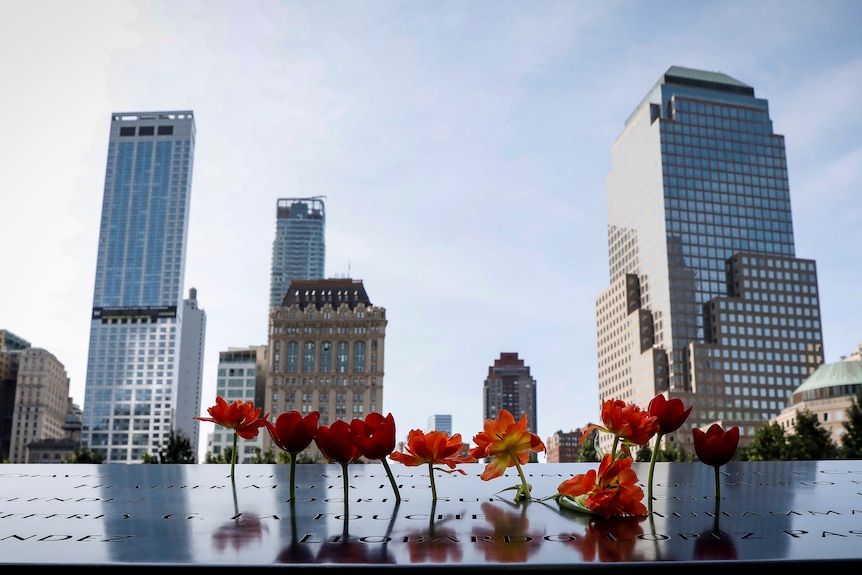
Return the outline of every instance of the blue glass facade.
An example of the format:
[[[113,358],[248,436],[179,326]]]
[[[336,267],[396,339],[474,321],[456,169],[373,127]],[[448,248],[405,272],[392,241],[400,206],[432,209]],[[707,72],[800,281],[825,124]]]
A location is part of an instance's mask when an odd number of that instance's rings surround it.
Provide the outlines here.
[[[751,437],[758,426],[777,415],[792,391],[823,360],[814,261],[796,260],[784,137],[774,133],[767,100],[755,97],[754,89],[726,75],[671,66],[633,112],[612,149],[612,168],[607,180],[609,268],[611,287],[597,299],[600,398],[621,398],[644,406],[659,391],[678,396],[696,405],[690,424],[697,427],[715,421],[742,426],[744,437]],[[740,273],[772,279],[770,290],[754,292],[739,284]],[[808,332],[790,329],[796,315],[811,322]],[[731,322],[718,316],[727,307],[740,309]],[[718,368],[732,365],[736,372]]]
[[[83,418],[82,443],[108,462],[140,462],[144,453],[155,454],[172,429],[178,381],[180,338],[182,324],[184,272],[196,125],[191,111],[170,112],[116,113],[112,116],[97,257]]]
[[[270,300],[270,308],[281,306],[291,280],[323,279],[324,275],[325,263],[325,205],[321,196],[307,198],[285,198],[277,200],[277,210],[276,231],[272,249]]]

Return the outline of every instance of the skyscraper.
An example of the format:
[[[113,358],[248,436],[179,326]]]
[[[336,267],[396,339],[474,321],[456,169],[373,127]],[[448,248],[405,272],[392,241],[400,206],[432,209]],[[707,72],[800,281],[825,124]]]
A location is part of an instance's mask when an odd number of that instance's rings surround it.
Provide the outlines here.
[[[292,280],[320,279],[324,277],[325,259],[325,207],[322,195],[305,198],[283,198],[277,200],[277,210],[276,231],[272,251],[271,269],[270,308],[280,306]]]
[[[178,387],[174,421],[174,432],[182,432],[189,440],[192,449],[197,455],[199,448],[201,421],[193,419],[201,414],[203,367],[205,344],[206,314],[198,305],[196,288],[190,288],[188,298],[183,301],[182,331],[181,329]]]
[[[692,452],[690,429],[718,422],[726,428],[739,425],[742,445],[751,443],[757,428],[778,415],[792,392],[824,361],[815,261],[796,258],[784,137],[774,133],[767,101],[756,97],[753,88],[727,75],[673,66],[666,71],[634,110],[612,148],[611,171],[607,179],[608,241],[610,286],[596,299],[599,400],[620,399],[645,407],[658,392],[695,406],[684,428],[665,439]]]
[[[503,352],[500,356],[488,370],[488,374],[483,385],[483,407],[484,419],[497,419],[500,410],[505,409],[513,415],[516,421],[520,421],[523,416],[527,416],[527,430],[533,433],[537,433],[537,395],[536,382],[530,373],[530,367],[525,365],[524,360],[519,358],[517,353]],[[530,452],[531,461],[537,461],[536,454]]]
[[[195,120],[191,111],[114,113],[111,120],[96,269],[83,416],[82,443],[108,463],[141,462],[144,453],[156,454],[174,426],[179,382],[183,313],[183,290],[195,136]]]
[[[450,436],[453,434],[453,422],[451,414],[436,414],[428,417],[426,432],[440,431],[445,433]]]

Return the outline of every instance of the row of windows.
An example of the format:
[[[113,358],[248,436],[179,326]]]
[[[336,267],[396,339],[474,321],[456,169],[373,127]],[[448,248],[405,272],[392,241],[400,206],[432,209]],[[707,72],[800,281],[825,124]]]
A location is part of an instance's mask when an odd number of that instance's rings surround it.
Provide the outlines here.
[[[674,111],[676,116],[681,112],[690,113],[695,123],[701,122],[700,118],[719,117],[735,119],[743,119],[749,121],[762,123],[769,122],[768,114],[764,111],[746,107],[722,104],[715,102],[706,102],[702,100],[694,100],[681,96],[675,96],[673,100]]]
[[[326,377],[320,377],[316,382],[314,377],[306,378],[284,377],[284,385],[292,387],[303,386],[312,386],[317,385],[323,387],[331,387],[333,379]],[[345,387],[351,384],[350,378],[345,377],[341,378],[337,377],[333,380],[336,387]],[[365,377],[352,377],[352,385],[355,387],[363,387],[365,384]],[[377,377],[370,377],[370,383],[371,387],[377,387]],[[277,376],[273,380],[273,386],[278,387],[281,381]]]
[[[158,135],[162,136],[173,135],[173,130],[174,126],[170,125],[164,125],[156,127],[150,126],[141,126],[137,128],[137,136],[149,136]],[[119,133],[120,137],[128,137],[136,135],[136,127],[121,127]]]

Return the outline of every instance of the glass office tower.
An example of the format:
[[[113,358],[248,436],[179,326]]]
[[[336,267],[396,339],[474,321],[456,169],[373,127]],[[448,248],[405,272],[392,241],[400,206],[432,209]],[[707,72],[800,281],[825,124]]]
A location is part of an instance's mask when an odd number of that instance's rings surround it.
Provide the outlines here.
[[[111,120],[95,279],[83,417],[82,443],[107,463],[139,463],[145,453],[156,454],[172,430],[178,387],[186,246],[195,141],[195,125],[192,111],[160,112],[114,113]]]
[[[272,250],[270,300],[270,308],[281,306],[291,280],[323,279],[324,275],[325,255],[325,206],[322,196],[303,198],[283,198],[277,200],[277,211],[276,232]]]
[[[606,181],[610,286],[596,300],[599,399],[621,399],[645,407],[657,392],[695,406],[685,427],[666,441],[692,452],[690,429],[714,423],[741,428],[741,446],[750,443],[757,429],[779,414],[792,392],[824,360],[815,261],[796,259],[784,138],[774,133],[767,101],[756,97],[753,88],[724,74],[673,66],[658,81],[627,120],[612,149],[612,168]]]

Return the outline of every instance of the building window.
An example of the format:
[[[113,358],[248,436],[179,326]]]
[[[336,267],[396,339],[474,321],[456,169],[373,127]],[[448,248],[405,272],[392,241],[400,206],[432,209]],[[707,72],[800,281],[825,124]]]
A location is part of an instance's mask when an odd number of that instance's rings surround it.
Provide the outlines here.
[[[338,342],[337,355],[337,373],[346,373],[348,366],[348,342],[342,341]]]
[[[364,341],[355,341],[354,344],[354,371],[359,373],[364,372],[366,368],[365,351],[366,345]]]
[[[303,372],[306,373],[311,373],[315,371],[315,342],[309,341],[304,343]]]

